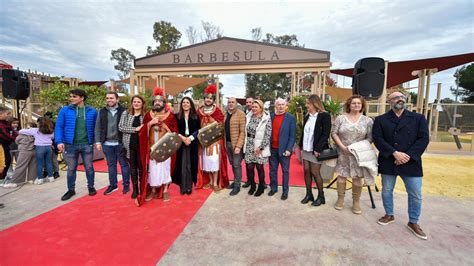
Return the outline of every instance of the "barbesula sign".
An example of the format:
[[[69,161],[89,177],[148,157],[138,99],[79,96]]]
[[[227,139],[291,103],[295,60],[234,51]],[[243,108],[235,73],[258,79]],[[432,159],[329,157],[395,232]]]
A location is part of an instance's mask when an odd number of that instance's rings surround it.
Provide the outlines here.
[[[218,53],[211,52],[207,53],[185,54],[178,54],[176,53],[172,54],[172,64],[183,64],[206,63],[235,62],[263,61],[276,61],[280,60],[277,50],[269,51],[264,51],[260,50],[258,51],[226,51]]]
[[[143,67],[147,68],[154,67],[164,67],[168,66],[175,67],[196,67],[221,65],[232,66],[271,64],[320,63],[329,64],[329,52],[302,48],[244,40],[226,37],[181,48],[160,54],[143,57],[135,60],[135,67]]]

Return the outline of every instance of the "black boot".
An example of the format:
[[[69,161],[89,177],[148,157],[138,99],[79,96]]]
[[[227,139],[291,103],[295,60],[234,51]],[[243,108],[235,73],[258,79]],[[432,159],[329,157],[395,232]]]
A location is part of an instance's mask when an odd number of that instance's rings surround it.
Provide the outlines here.
[[[307,189],[306,195],[301,201],[302,204],[306,204],[311,201],[312,202],[314,201],[314,197],[312,193],[311,189],[308,191]]]
[[[250,184],[250,188],[248,192],[248,195],[253,195],[256,189],[256,184],[254,183],[252,184]]]
[[[133,185],[133,191],[131,195],[131,197],[132,199],[136,199],[138,195],[138,185],[139,184],[135,183]]]
[[[244,188],[246,188],[250,186],[250,182],[246,182],[241,186]]]
[[[316,200],[310,205],[314,206],[320,206],[321,204],[325,204],[325,200],[324,193],[322,190],[318,192],[318,196]]]
[[[260,184],[259,184],[258,188],[254,196],[257,197],[261,196],[264,192],[264,186]]]

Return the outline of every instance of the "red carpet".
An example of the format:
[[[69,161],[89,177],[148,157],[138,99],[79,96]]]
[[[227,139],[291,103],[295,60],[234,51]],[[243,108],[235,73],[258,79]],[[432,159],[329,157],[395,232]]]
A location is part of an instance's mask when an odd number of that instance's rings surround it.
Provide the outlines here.
[[[296,156],[294,154],[290,160],[289,186],[305,186],[303,169],[303,165],[298,161]],[[264,166],[265,170],[265,176],[266,184],[269,184],[270,180],[269,175],[269,163]],[[282,175],[281,166],[278,166],[278,185],[281,186],[282,184]],[[228,164],[228,171],[229,179],[234,180],[234,175],[232,171],[232,168],[230,164]],[[246,174],[245,164],[243,161],[242,166],[243,181],[247,181]],[[256,182],[258,182],[258,174],[255,168],[254,172]]]
[[[177,185],[172,185],[170,193],[171,200],[167,203],[157,199],[149,202],[139,209],[130,198],[130,194],[124,195],[119,191],[104,197],[102,189],[95,197],[85,196],[27,221],[0,232],[0,265],[155,265],[167,250],[210,195],[210,190],[195,190],[191,196],[180,196]]]
[[[290,173],[289,186],[305,186],[304,180],[303,167],[301,163],[297,159],[295,155],[292,155],[290,162]],[[106,160],[99,160],[94,162],[94,168],[96,172],[108,172]],[[265,165],[265,169],[266,183],[269,184],[269,164]],[[234,178],[231,165],[228,164],[229,179],[233,180]],[[242,162],[243,176],[243,180],[245,181],[247,180],[246,175],[245,164],[246,163]],[[278,184],[281,185],[282,179],[281,167],[279,167],[278,178]],[[84,171],[83,164],[77,167],[79,171]],[[258,181],[258,175],[255,169],[255,180]],[[121,173],[120,168],[118,165],[118,173]]]

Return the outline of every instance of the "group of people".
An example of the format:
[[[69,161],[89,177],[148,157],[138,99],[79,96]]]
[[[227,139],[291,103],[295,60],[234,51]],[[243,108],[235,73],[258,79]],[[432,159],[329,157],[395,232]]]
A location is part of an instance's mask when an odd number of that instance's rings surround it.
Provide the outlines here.
[[[23,183],[43,184],[46,180],[53,183],[59,176],[59,167],[53,141],[54,125],[50,116],[46,116],[38,118],[37,123],[32,122],[28,123],[24,129],[20,129],[18,119],[11,116],[11,112],[8,108],[0,107],[0,139],[1,143],[0,158],[4,158],[4,163],[0,163],[0,168],[1,176],[4,181],[1,187],[8,188],[14,188]],[[15,166],[11,163],[15,161]]]
[[[109,185],[103,194],[107,195],[118,190],[117,173],[117,161],[121,167],[123,183],[122,194],[130,193],[130,179],[132,184],[131,197],[138,206],[157,198],[169,201],[169,187],[172,182],[179,185],[181,195],[190,195],[194,189],[211,189],[217,193],[226,188],[230,189],[230,196],[235,196],[241,191],[241,187],[248,188],[248,194],[257,197],[261,196],[267,188],[264,165],[270,163],[270,180],[268,196],[274,196],[278,191],[278,165],[282,170],[282,187],[281,200],[287,200],[289,191],[290,163],[296,140],[296,118],[287,112],[287,101],[281,98],[275,99],[275,112],[266,113],[262,100],[247,98],[245,110],[239,109],[236,97],[229,97],[225,112],[216,105],[216,87],[211,84],[204,90],[204,106],[196,107],[190,97],[182,97],[178,112],[174,114],[168,104],[163,89],[155,88],[150,111],[144,98],[138,95],[132,96],[129,109],[121,107],[117,92],[106,92],[106,106],[98,111],[84,103],[88,97],[82,89],[70,90],[70,104],[60,110],[56,123],[54,137],[59,152],[63,152],[68,167],[67,174],[68,191],[61,198],[66,201],[75,195],[75,182],[79,155],[82,155],[90,196],[97,194],[94,187],[93,146],[104,152],[108,167]],[[304,117],[300,147],[306,187],[306,194],[300,203],[318,206],[326,203],[321,172],[323,161],[319,158],[321,153],[330,147],[330,137],[337,146],[338,154],[335,170],[337,177],[337,200],[333,208],[340,210],[344,208],[347,179],[352,180],[352,213],[361,214],[360,198],[364,182],[370,185],[378,174],[382,175],[382,198],[386,214],[378,220],[379,225],[394,223],[393,192],[397,176],[401,176],[408,193],[409,222],[408,227],[418,238],[427,239],[418,224],[421,208],[422,155],[428,144],[428,129],[425,117],[405,109],[407,97],[398,91],[387,98],[392,110],[374,119],[365,116],[366,103],[362,96],[353,95],[344,103],[344,113],[333,120],[317,95],[310,95],[306,100],[307,113]],[[158,161],[151,156],[151,148],[168,133],[176,133],[182,141],[181,147],[164,161]],[[218,122],[223,128],[223,136],[208,146],[199,141],[200,130]],[[48,131],[40,128],[18,133],[28,135],[34,135],[37,147],[50,142]],[[242,184],[242,159],[245,163],[247,182]],[[230,185],[227,163],[231,164],[234,180]],[[0,113],[0,130],[4,130],[2,116],[1,108]],[[319,193],[313,197],[313,180]],[[379,151],[378,160],[372,146],[373,142]],[[0,139],[5,151],[4,138],[0,134]],[[8,137],[15,139],[16,132]],[[258,183],[254,178],[257,169]],[[47,167],[48,177],[51,169]],[[41,147],[37,153],[43,152]]]

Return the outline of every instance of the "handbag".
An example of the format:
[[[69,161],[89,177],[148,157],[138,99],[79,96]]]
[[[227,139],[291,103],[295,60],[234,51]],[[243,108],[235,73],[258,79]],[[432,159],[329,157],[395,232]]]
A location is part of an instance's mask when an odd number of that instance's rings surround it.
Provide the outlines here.
[[[329,148],[322,150],[318,157],[317,156],[318,161],[324,161],[333,159],[338,158],[338,152],[337,148],[334,148],[330,145],[329,144]]]

